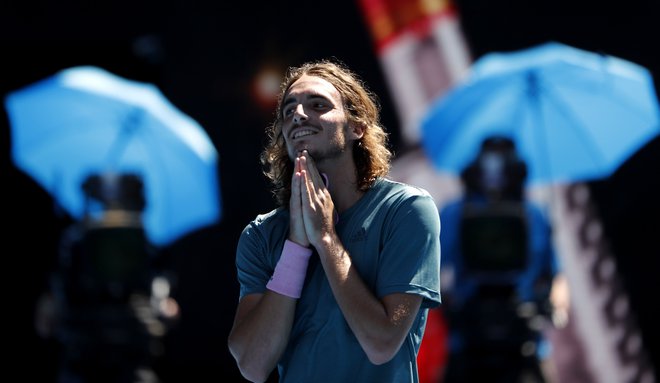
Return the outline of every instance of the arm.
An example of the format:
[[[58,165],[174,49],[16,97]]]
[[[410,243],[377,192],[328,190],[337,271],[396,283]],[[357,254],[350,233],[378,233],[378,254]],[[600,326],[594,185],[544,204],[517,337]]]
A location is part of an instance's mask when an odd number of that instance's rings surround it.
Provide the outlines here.
[[[265,294],[252,294],[244,296],[239,302],[233,325],[229,335],[228,344],[231,354],[236,360],[241,373],[246,379],[257,382],[265,381],[275,367],[287,346],[293,324],[297,299],[271,290],[281,290],[268,284]],[[289,240],[304,246],[309,246],[302,222],[299,178],[292,180],[292,194],[290,206]],[[254,252],[265,251],[258,246],[250,250]],[[301,278],[301,284],[305,274],[293,276]],[[274,284],[282,288],[283,283]],[[305,264],[303,272],[307,269]],[[295,167],[299,168],[298,162]]]
[[[418,295],[400,293],[387,295],[380,300],[369,290],[352,264],[351,258],[335,234],[329,234],[322,237],[320,241],[314,245],[319,253],[320,258],[334,295],[347,322],[371,362],[375,364],[382,364],[387,362],[397,353],[404,341],[421,306],[422,297]]]
[[[552,284],[550,295],[550,300],[552,308],[552,321],[554,326],[558,328],[562,328],[568,325],[570,304],[570,297],[568,283],[567,279],[563,273],[560,273],[554,277]]]
[[[542,242],[543,248],[543,253],[547,260],[547,268],[552,278],[549,288],[548,297],[551,312],[550,312],[553,325],[557,328],[562,328],[566,326],[569,320],[570,298],[570,291],[568,281],[563,269],[561,260],[552,240],[552,228],[551,223],[541,209],[541,207],[534,204],[530,204],[530,209],[537,224],[537,234]]]
[[[331,198],[310,158],[302,158],[302,173],[295,175],[301,177],[304,225],[310,244],[316,248],[333,293],[348,324],[371,362],[375,364],[387,363],[399,350],[409,332],[421,306],[423,298],[418,295],[401,293],[391,294],[379,299],[369,289],[353,265],[352,260],[334,230],[334,206]]]
[[[233,326],[230,332],[228,343],[231,354],[236,360],[242,375],[247,379],[254,382],[262,382],[266,381],[286,347],[293,322],[296,300],[267,290],[265,294],[253,294],[244,296],[239,302]]]

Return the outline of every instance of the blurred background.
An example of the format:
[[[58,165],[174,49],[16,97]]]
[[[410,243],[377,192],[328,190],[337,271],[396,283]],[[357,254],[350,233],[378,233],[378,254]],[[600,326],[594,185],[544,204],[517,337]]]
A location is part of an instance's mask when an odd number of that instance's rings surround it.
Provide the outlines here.
[[[61,1],[4,1],[0,6],[0,93],[6,94],[72,66],[96,65],[123,77],[156,84],[171,102],[203,126],[219,152],[219,182],[223,215],[218,223],[192,232],[162,249],[177,275],[175,295],[181,310],[180,322],[165,336],[165,353],[159,365],[167,382],[210,381],[242,381],[225,343],[239,294],[233,256],[239,233],[252,218],[274,206],[258,162],[265,126],[271,122],[274,105],[271,95],[286,67],[313,59],[337,57],[354,69],[380,98],[384,125],[389,129],[397,159],[412,158],[419,149],[408,118],[393,92],[392,77],[398,69],[386,65],[384,43],[370,22],[379,2],[401,6],[405,1],[388,2],[348,0],[319,3],[294,0],[259,2],[142,1],[104,0],[93,2],[65,0]],[[550,40],[627,59],[648,68],[656,78],[660,75],[660,52],[656,43],[660,33],[660,2],[651,0],[611,1],[503,1],[457,0],[451,14],[466,47],[466,60],[474,60],[489,52],[519,49]],[[53,382],[58,364],[58,344],[38,337],[34,327],[35,305],[57,263],[57,252],[62,231],[71,224],[71,219],[55,206],[49,194],[13,165],[10,155],[11,139],[7,115],[3,109],[2,126],[3,243],[4,331],[10,336],[6,376],[19,376],[21,381]],[[654,138],[609,178],[588,183],[601,217],[640,328],[645,348],[657,371],[660,349],[657,325],[660,321],[655,295],[658,290],[660,211],[660,139]],[[431,184],[420,170],[420,184],[438,186],[433,192],[439,204],[456,193],[455,185],[443,179]],[[449,78],[440,87],[446,90],[455,79]]]

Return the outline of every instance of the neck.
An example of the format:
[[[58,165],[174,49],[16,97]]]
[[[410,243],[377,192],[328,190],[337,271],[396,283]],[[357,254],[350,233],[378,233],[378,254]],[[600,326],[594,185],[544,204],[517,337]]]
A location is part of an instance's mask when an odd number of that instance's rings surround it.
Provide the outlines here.
[[[329,182],[329,191],[336,209],[340,214],[352,206],[363,196],[364,192],[358,190],[356,170],[354,163],[352,162],[348,164],[339,165],[335,164],[332,166],[325,167],[319,164],[319,170],[327,175]]]

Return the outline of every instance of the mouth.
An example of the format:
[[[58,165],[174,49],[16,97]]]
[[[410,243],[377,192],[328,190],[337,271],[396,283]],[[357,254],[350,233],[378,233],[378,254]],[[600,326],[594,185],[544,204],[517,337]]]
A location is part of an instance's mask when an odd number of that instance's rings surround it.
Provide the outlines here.
[[[291,135],[291,139],[294,140],[309,136],[316,134],[317,133],[313,130],[308,128],[302,128],[295,130]]]

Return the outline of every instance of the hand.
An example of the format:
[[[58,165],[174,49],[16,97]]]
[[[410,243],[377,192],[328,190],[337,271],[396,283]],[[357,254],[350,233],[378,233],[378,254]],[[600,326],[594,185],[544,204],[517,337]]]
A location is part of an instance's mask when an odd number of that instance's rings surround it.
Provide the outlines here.
[[[296,161],[299,165],[301,178],[300,193],[301,197],[302,213],[305,233],[310,243],[315,246],[319,245],[323,236],[334,231],[335,210],[333,201],[322,177],[315,165],[313,160],[305,149]]]
[[[294,169],[294,173],[292,177],[291,191],[291,195],[289,207],[290,215],[290,230],[288,239],[304,247],[308,247],[310,243],[305,232],[302,210],[302,202],[301,191],[304,184],[303,177],[301,173],[300,156],[295,159]]]

